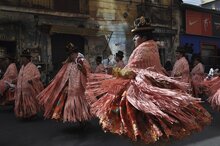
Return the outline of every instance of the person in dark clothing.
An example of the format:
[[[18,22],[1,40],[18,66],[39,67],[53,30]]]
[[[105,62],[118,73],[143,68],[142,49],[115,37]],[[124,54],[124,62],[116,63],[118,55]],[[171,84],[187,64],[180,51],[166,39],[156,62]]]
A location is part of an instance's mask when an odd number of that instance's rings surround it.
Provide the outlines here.
[[[172,61],[168,59],[165,64],[164,67],[166,70],[169,76],[170,76],[173,69],[173,67],[171,62]]]

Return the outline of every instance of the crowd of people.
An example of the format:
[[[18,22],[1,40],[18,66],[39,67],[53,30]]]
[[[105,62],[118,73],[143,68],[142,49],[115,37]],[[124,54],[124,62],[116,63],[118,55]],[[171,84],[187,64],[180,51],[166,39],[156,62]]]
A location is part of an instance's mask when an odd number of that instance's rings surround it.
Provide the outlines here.
[[[10,57],[6,57],[8,68],[0,82],[0,101],[2,105],[9,103],[14,103],[14,108],[15,116],[20,119],[30,119],[37,115],[38,112],[43,111],[45,118],[57,120],[65,122],[78,122],[82,128],[86,122],[95,117],[99,118],[100,124],[104,130],[120,135],[124,135],[135,141],[140,140],[148,144],[172,138],[180,139],[202,129],[210,123],[212,118],[206,109],[202,107],[200,96],[201,92],[205,92],[209,98],[208,100],[214,108],[220,110],[220,91],[219,76],[212,74],[210,78],[205,78],[204,68],[199,57],[194,57],[194,66],[190,73],[189,62],[186,60],[183,47],[178,47],[176,51],[176,61],[172,69],[170,63],[167,71],[161,64],[157,44],[154,40],[153,35],[154,28],[150,25],[150,20],[144,17],[141,17],[135,20],[135,25],[131,32],[134,36],[133,40],[135,47],[126,65],[123,61],[124,53],[119,50],[115,55],[116,66],[104,66],[101,56],[97,56],[95,61],[97,66],[93,71],[85,57],[80,53],[78,47],[71,43],[66,46],[69,55],[63,63],[62,67],[56,75],[45,88],[41,80],[41,75],[36,65],[31,62],[31,56],[29,50],[24,50],[20,56],[22,65],[18,73],[16,66]]]

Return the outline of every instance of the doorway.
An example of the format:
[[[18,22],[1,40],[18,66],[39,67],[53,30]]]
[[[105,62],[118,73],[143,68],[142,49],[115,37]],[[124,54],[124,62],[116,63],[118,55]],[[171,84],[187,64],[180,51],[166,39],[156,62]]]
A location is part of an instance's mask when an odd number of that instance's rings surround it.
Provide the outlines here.
[[[0,40],[0,56],[3,57],[6,55],[8,55],[13,58],[16,58],[16,41],[4,41]],[[0,69],[4,72],[6,71],[7,67],[3,62],[2,60],[0,63]]]
[[[51,38],[52,52],[52,56],[53,72],[51,74],[52,79],[57,73],[62,66],[62,62],[66,60],[68,56],[65,46],[67,45],[67,43],[71,42],[76,46],[79,48],[80,53],[84,53],[84,43],[85,41],[83,37],[78,35],[62,34],[53,34]]]

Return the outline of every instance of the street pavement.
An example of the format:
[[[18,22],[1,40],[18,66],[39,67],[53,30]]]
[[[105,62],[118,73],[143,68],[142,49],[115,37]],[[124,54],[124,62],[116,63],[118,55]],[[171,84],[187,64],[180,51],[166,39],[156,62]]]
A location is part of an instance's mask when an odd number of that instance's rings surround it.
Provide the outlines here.
[[[33,120],[25,121],[19,120],[15,118],[14,113],[12,107],[8,106],[9,107],[0,107],[0,146],[138,146],[142,146],[145,144],[134,143],[125,137],[120,136],[109,133],[105,133],[100,127],[97,119],[92,120],[88,125],[86,129],[81,129],[78,124],[66,123],[59,122],[51,120],[46,120],[42,118],[38,118]],[[172,141],[168,143],[152,144],[155,146],[216,146],[220,146],[220,112],[216,112],[210,109],[209,105],[204,105],[210,112],[213,116],[213,120],[211,125],[205,128],[202,132],[194,134],[182,140],[175,141],[171,140]]]

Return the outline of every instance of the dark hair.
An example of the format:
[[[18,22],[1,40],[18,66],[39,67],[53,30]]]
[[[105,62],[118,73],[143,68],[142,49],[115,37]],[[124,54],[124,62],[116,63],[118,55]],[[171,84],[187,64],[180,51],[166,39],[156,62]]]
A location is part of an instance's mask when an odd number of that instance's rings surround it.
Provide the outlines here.
[[[79,53],[79,51],[77,47],[76,47],[70,51],[72,52],[70,53]]]
[[[31,61],[31,58],[33,57],[29,56],[21,56],[23,57],[30,61]]]
[[[24,57],[28,59],[29,60],[31,60],[31,56],[32,58],[30,51],[32,49],[27,48],[29,49],[24,49],[21,54],[20,57]]]
[[[79,51],[78,47],[73,44],[74,43],[69,42],[66,46],[66,51],[71,55],[73,53],[79,53]]]
[[[97,62],[101,63],[102,61],[102,57],[101,56],[97,56],[96,59]]]
[[[144,31],[138,31],[133,34],[136,35],[137,35],[141,37],[141,38],[145,38],[146,40],[150,40],[154,39],[154,36],[152,31],[151,30],[147,31],[146,30]]]
[[[121,60],[122,60],[124,56],[124,52],[120,51],[119,50],[116,54],[116,58],[117,57]]]
[[[201,62],[201,56],[197,54],[193,56],[192,55],[192,60],[195,61],[196,60],[200,62]]]
[[[172,71],[173,69],[173,67],[171,61],[168,60],[168,62],[167,60],[164,66],[164,67],[166,70],[167,71]]]
[[[185,56],[185,48],[181,46],[178,46],[176,50],[176,52],[180,53],[182,56]]]

